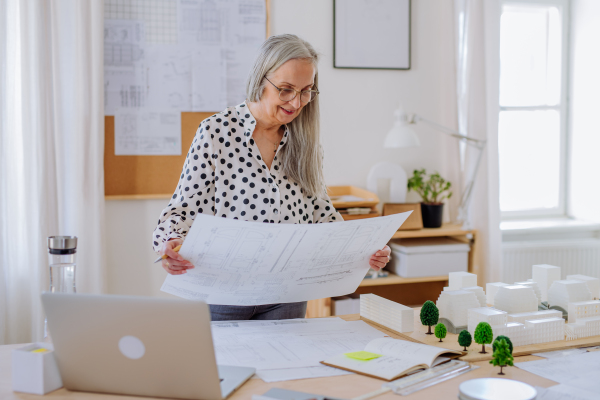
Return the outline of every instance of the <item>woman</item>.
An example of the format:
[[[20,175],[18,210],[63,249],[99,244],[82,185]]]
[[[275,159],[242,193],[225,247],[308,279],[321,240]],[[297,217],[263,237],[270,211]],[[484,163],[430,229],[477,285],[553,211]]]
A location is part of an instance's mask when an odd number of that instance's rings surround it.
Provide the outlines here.
[[[318,223],[342,221],[342,217],[332,206],[326,193],[322,169],[319,129],[317,54],[310,44],[294,35],[271,36],[262,46],[247,81],[247,101],[237,106],[231,107],[202,121],[189,150],[178,185],[171,201],[161,214],[154,236],[154,250],[168,256],[162,263],[163,268],[171,275],[181,275],[194,266],[172,250],[182,243],[197,213],[202,213],[229,218],[270,223]],[[212,320],[271,319],[304,318],[307,302],[251,306],[210,305]],[[370,266],[378,271],[389,261],[390,250],[388,246],[371,256]]]

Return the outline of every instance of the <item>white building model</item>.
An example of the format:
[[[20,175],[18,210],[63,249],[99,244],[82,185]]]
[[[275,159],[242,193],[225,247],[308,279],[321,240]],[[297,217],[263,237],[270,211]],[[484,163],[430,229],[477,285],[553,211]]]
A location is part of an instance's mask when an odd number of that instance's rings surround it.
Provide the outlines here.
[[[553,310],[549,311],[540,311],[518,314],[507,314],[506,312],[489,307],[468,309],[468,330],[474,337],[474,332],[477,326],[480,322],[486,322],[491,325],[494,340],[501,335],[509,337],[514,346],[520,346],[555,341],[564,339],[564,330],[565,324],[560,311]]]
[[[414,309],[373,294],[360,294],[360,316],[399,332],[412,332],[414,329]]]
[[[560,267],[543,264],[544,265],[533,265],[532,270],[532,281],[537,282],[539,286],[541,293],[542,301],[544,302],[548,300],[548,290],[552,283],[557,280],[561,280],[561,271]]]
[[[528,281],[518,282],[513,283],[516,285],[527,286],[528,286],[532,287],[538,299],[538,306],[542,304],[541,296],[541,292],[537,283],[531,280]]]
[[[598,278],[582,275],[567,275],[566,280],[579,280],[585,282],[589,289],[592,295],[592,299],[600,299],[600,279]]]
[[[562,308],[567,312],[570,304],[568,303],[592,300],[591,292],[585,282],[577,280],[558,280],[553,282],[551,286],[548,290],[548,304],[551,306],[558,306]]]
[[[573,340],[591,336],[600,335],[600,300],[594,300],[590,301],[574,302],[569,303],[568,316],[569,323],[566,325],[565,332],[568,340]]]
[[[494,304],[494,298],[497,292],[499,287],[504,286],[509,286],[509,284],[501,282],[495,282],[493,283],[487,283],[486,286],[486,298],[487,304],[491,305],[492,307]]]
[[[439,311],[439,317],[447,319],[456,327],[467,327],[467,310],[473,308],[477,308],[481,307],[478,299],[474,292],[461,290],[447,290],[442,291],[436,303]]]
[[[505,311],[510,314],[514,313],[531,312],[538,310],[538,299],[532,287],[531,286],[513,285],[503,286],[499,287],[494,298],[494,307],[500,310]]]

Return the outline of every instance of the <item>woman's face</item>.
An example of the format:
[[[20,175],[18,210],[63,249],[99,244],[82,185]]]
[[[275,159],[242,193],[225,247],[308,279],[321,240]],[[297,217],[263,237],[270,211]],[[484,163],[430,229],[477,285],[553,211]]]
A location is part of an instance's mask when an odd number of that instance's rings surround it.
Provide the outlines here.
[[[273,85],[283,89],[294,89],[297,91],[313,89],[315,73],[315,68],[310,61],[299,59],[292,59],[285,63],[268,77],[272,84],[267,81],[263,94],[260,101],[262,108],[270,122],[274,124],[285,124],[289,123],[297,117],[302,109],[307,104],[300,102],[300,95],[297,93],[295,98],[290,101],[282,101],[279,97],[279,92]]]

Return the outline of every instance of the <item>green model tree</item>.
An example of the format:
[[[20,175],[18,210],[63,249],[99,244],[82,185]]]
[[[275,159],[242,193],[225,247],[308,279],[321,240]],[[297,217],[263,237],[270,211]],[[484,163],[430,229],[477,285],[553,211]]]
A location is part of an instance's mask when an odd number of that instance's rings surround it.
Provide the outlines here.
[[[502,335],[498,335],[500,336],[497,336],[492,345],[493,346],[493,350],[494,352],[496,351],[497,343],[498,342],[503,339],[508,343],[509,349],[512,356],[513,350],[513,345],[509,337]]]
[[[470,346],[472,342],[472,338],[470,333],[466,330],[462,330],[459,335],[458,337],[458,341],[459,345],[464,347],[464,351],[467,351],[467,347],[469,347]]]
[[[500,339],[499,341],[495,341],[494,344],[496,344],[493,354],[492,358],[489,362],[495,366],[499,366],[501,367],[499,375],[505,375],[502,370],[504,366],[513,366],[514,359],[510,351],[508,343],[505,339]]]
[[[480,322],[477,326],[475,330],[474,335],[475,342],[482,345],[482,349],[481,354],[488,354],[485,350],[485,344],[492,344],[493,334],[491,326],[486,322]]]
[[[435,304],[431,300],[426,301],[421,309],[420,315],[420,319],[423,325],[429,327],[427,334],[434,334],[431,331],[431,326],[436,325],[439,319],[439,311]]]
[[[442,342],[442,339],[446,337],[447,329],[443,323],[440,323],[436,325],[435,328],[434,333],[435,331],[435,337],[441,339],[438,341]]]

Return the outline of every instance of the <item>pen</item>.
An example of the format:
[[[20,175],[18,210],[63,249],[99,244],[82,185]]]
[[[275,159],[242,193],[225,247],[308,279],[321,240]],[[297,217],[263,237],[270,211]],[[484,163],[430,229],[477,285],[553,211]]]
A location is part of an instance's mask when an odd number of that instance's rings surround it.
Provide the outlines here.
[[[165,254],[164,254],[158,258],[153,262],[155,263],[160,262],[162,260],[167,258],[168,256]],[[181,246],[180,244],[173,249],[173,251],[178,252],[180,250]]]

